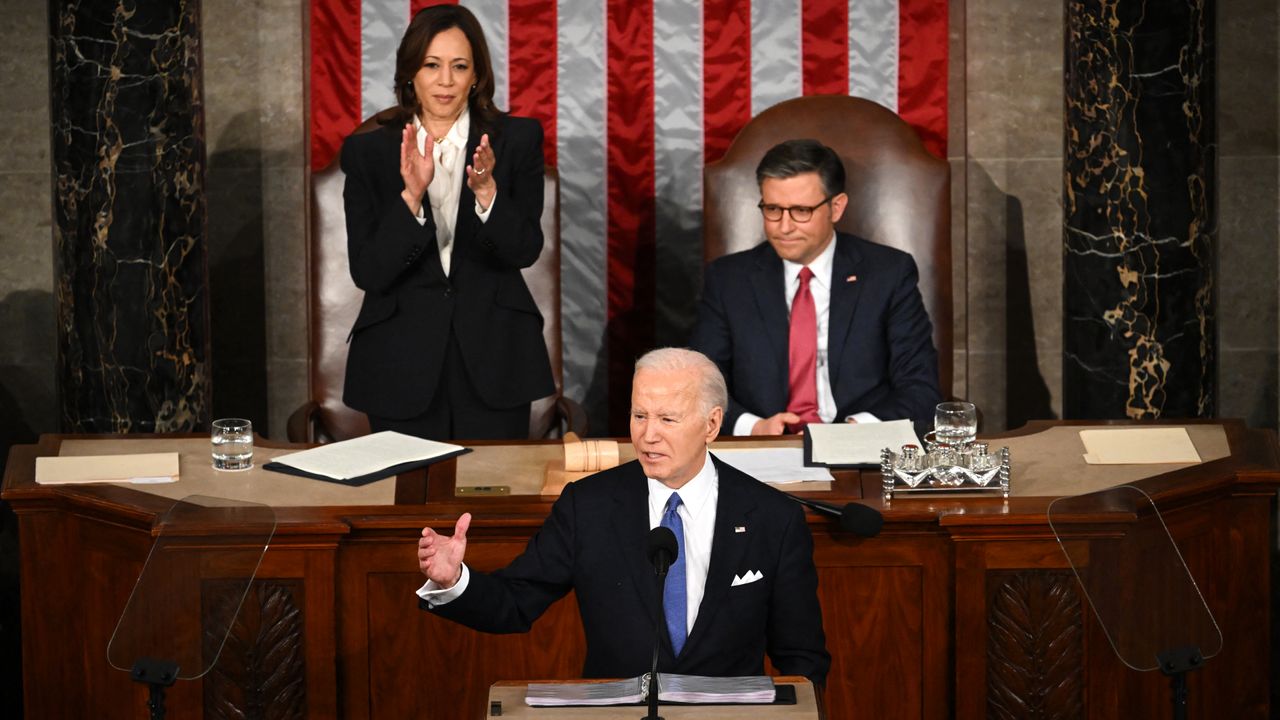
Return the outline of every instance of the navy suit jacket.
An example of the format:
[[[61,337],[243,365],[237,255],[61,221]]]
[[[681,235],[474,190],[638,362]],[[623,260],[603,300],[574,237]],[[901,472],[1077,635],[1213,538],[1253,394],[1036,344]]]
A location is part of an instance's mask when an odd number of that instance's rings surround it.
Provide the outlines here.
[[[486,633],[526,632],[551,604],[571,590],[575,591],[587,642],[583,677],[634,677],[650,671],[656,622],[662,622],[659,582],[646,554],[649,528],[647,480],[637,460],[568,485],[522,555],[505,568],[490,574],[472,571],[469,585],[457,600],[432,608],[423,600],[420,607]],[[811,534],[801,507],[780,492],[713,458],[719,479],[713,542],[703,601],[681,654],[675,657],[664,624],[658,668],[665,672],[719,676],[763,675],[765,653],[783,674],[804,675],[820,687],[831,664],[823,633]],[[731,588],[733,579],[752,570],[764,574],[761,580]]]
[[[555,392],[538,308],[520,272],[537,260],[544,242],[540,224],[544,184],[542,125],[532,119],[502,116],[489,134],[496,161],[493,173],[498,190],[488,221],[482,223],[474,212],[475,195],[462,181],[449,276],[445,276],[439,257],[434,223],[425,194],[426,223],[420,224],[399,196],[405,186],[398,170],[402,124],[391,124],[346,139],[341,150],[350,271],[355,284],[366,293],[351,335],[343,401],[350,407],[387,418],[410,418],[425,412],[437,388],[450,332],[456,340],[472,384],[484,402],[492,408],[510,408]],[[473,114],[466,158],[469,165],[482,133]]]
[[[918,272],[913,258],[907,253],[838,232],[833,263],[828,329],[828,369],[837,409],[836,422],[857,412],[870,412],[882,420],[911,419],[919,427],[931,426],[936,405],[940,400],[937,355],[932,339],[932,327],[918,288]],[[789,396],[788,370],[789,320],[782,261],[767,241],[753,248],[717,259],[708,266],[690,347],[707,355],[719,366],[728,383],[730,401],[724,425],[731,429],[744,411],[766,418],[786,409]]]

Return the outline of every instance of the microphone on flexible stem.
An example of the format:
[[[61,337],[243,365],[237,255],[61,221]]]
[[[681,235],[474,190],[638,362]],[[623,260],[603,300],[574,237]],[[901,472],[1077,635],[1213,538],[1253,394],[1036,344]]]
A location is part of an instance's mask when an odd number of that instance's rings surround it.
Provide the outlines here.
[[[842,508],[828,503],[801,498],[794,495],[788,495],[794,500],[803,505],[826,515],[837,518],[842,529],[860,537],[874,537],[879,533],[883,525],[883,515],[874,508],[857,503],[847,503]]]
[[[676,537],[670,528],[659,526],[650,531],[647,541],[647,554],[658,578],[659,588],[659,617],[655,619],[655,635],[648,695],[648,714],[641,720],[664,720],[657,714],[658,698],[657,668],[661,641],[661,633],[665,627],[661,614],[665,590],[665,579],[668,570],[677,558],[679,550]]]

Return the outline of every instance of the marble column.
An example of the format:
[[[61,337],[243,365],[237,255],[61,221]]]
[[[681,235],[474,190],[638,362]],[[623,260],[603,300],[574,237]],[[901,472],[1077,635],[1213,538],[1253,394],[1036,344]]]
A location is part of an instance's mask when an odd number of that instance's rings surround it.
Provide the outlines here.
[[[1067,0],[1065,56],[1064,259],[1064,416],[1072,418],[1140,418],[1212,416],[1216,408],[1216,331],[1214,274],[1216,230],[1214,47],[1214,0]]]
[[[208,423],[209,385],[204,178],[204,145],[200,69],[199,0],[114,0],[49,0],[52,159],[54,175],[54,261],[61,427],[66,432],[165,432],[194,430]]]

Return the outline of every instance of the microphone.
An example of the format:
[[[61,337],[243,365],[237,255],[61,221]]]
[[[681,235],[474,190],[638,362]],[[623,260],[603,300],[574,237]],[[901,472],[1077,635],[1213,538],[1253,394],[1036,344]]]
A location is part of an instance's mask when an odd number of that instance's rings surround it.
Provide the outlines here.
[[[647,539],[647,554],[658,578],[659,601],[658,608],[658,615],[655,619],[655,633],[648,696],[648,715],[641,720],[663,720],[657,713],[658,697],[657,669],[661,642],[661,634],[665,628],[664,618],[662,612],[665,590],[665,579],[668,569],[678,556],[678,543],[673,531],[669,527],[659,526],[651,530]]]
[[[665,577],[670,565],[674,563],[678,555],[678,544],[673,532],[670,528],[659,526],[652,529],[648,535],[647,548],[647,555],[658,576]]]
[[[804,506],[826,515],[837,518],[842,529],[860,537],[873,537],[879,534],[883,525],[883,515],[874,508],[857,503],[847,503],[842,508],[831,504],[802,498],[788,494],[791,498]]]

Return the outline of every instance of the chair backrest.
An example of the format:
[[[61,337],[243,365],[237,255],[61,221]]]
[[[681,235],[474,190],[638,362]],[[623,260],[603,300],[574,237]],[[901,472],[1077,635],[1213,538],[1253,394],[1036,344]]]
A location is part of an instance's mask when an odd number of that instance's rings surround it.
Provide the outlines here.
[[[336,162],[312,176],[308,261],[309,265],[308,316],[310,331],[309,381],[311,400],[318,404],[319,424],[325,431],[319,441],[340,440],[367,434],[370,430],[366,415],[346,406],[342,401],[348,347],[347,338],[363,300],[363,292],[354,285],[349,270],[343,192],[345,176]],[[545,171],[544,203],[541,221],[544,238],[543,250],[536,263],[522,272],[544,319],[544,333],[556,386],[555,394],[534,402],[531,408],[530,437],[543,438],[556,420],[556,401],[562,391],[562,369],[560,283],[559,185],[556,170],[548,166]],[[378,127],[371,117],[354,132],[366,132]]]
[[[789,100],[771,107],[747,123],[720,160],[707,165],[704,174],[704,260],[709,261],[728,253],[751,248],[764,240],[755,168],[767,149],[787,139],[813,138],[834,149],[844,162],[849,203],[837,229],[912,253],[920,270],[920,289],[933,326],[934,343],[938,350],[941,387],[944,395],[950,393],[952,376],[952,298],[950,232],[950,175],[948,163],[928,152],[910,126],[891,111],[872,101],[846,96],[811,96]]]

